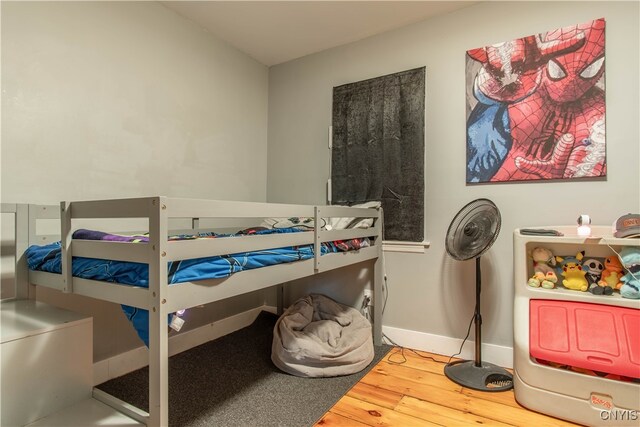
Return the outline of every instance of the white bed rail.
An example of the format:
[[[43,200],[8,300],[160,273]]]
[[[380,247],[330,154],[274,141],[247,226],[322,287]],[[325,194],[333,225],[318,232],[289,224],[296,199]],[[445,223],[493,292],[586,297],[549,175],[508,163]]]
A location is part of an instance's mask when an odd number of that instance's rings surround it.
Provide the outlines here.
[[[52,220],[59,220],[59,209],[57,205],[33,204],[20,203],[16,204],[8,203],[1,203],[1,210],[3,214],[12,214],[14,225],[13,241],[15,249],[13,253],[15,268],[14,272],[15,284],[14,299],[26,299],[35,297],[31,284],[39,284],[32,277],[27,265],[26,250],[31,245],[41,245],[51,243],[59,240],[59,221],[52,222]],[[44,286],[62,290],[61,280],[52,280],[44,280]],[[41,227],[41,221],[49,222],[49,227]],[[48,232],[38,232],[38,228],[44,228]]]
[[[149,263],[158,256],[165,261],[172,261],[298,245],[315,244],[315,272],[322,271],[320,245],[324,242],[357,238],[371,237],[375,245],[379,245],[379,211],[375,209],[260,203],[233,201],[217,201],[160,197],[95,201],[67,202],[61,203],[62,229],[63,282],[67,284],[65,292],[73,292],[73,283],[70,272],[70,255],[85,257]],[[295,233],[249,236],[237,236],[232,238],[174,241],[158,250],[161,240],[164,244],[168,230],[167,220],[171,218],[189,218],[196,222],[203,218],[248,218],[289,217],[312,217],[315,224],[321,224],[325,217],[353,217],[374,219],[376,226],[366,229],[326,230],[316,227],[313,237],[306,233]],[[73,221],[79,219],[109,219],[114,218],[148,218],[150,245],[132,245],[120,242],[71,240]],[[163,224],[161,235],[156,235],[151,226],[151,217],[157,217]]]

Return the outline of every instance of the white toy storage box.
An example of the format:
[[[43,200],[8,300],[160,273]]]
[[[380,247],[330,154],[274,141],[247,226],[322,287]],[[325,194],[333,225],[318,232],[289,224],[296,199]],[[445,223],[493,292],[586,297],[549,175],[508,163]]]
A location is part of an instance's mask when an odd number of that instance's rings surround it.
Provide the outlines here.
[[[580,251],[585,251],[585,258],[612,256],[624,246],[640,246],[640,239],[619,239],[612,236],[611,227],[594,226],[589,237],[577,236],[576,227],[547,227],[563,232],[563,237],[522,235],[519,228],[514,231],[514,388],[516,400],[527,408],[556,417],[587,425],[639,426],[640,419],[640,300],[622,298],[618,292],[608,296],[566,289],[561,284],[562,276],[558,275],[558,284],[554,290],[528,286],[527,281],[533,274],[533,264],[529,254],[534,247],[545,247],[560,256],[576,255]],[[571,369],[560,369],[558,365],[569,365]]]

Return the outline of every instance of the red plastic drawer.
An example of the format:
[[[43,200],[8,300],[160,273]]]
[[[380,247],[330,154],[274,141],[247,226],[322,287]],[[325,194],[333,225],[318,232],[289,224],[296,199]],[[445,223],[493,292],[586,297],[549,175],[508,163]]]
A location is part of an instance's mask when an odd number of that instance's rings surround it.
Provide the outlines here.
[[[530,300],[530,355],[534,358],[609,374],[615,374],[640,379],[640,310],[606,305],[550,300]]]

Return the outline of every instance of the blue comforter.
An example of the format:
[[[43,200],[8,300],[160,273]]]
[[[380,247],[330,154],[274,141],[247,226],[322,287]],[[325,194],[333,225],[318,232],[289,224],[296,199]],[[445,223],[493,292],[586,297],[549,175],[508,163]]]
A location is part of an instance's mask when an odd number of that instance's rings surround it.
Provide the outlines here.
[[[313,245],[296,246],[178,261],[168,262],[168,280],[169,284],[227,277],[234,273],[266,266],[308,259],[314,256]],[[147,264],[119,261],[74,257],[72,264],[73,276],[82,278],[143,287],[148,287],[149,276]],[[49,245],[28,247],[27,253],[28,269],[61,274],[61,243],[57,242]],[[148,240],[147,236],[123,236],[85,230],[79,230],[74,233],[74,238],[132,242],[132,244],[146,244]],[[123,310],[136,329],[141,339],[148,345],[148,311],[123,305]],[[322,254],[344,250],[344,242],[328,242],[322,244]],[[215,235],[210,233],[206,235],[188,236],[172,236],[168,240],[189,240],[195,238],[235,238],[228,235]],[[254,230],[253,235],[280,233],[302,232],[296,228]],[[361,245],[357,242],[357,246],[348,249],[358,249]]]

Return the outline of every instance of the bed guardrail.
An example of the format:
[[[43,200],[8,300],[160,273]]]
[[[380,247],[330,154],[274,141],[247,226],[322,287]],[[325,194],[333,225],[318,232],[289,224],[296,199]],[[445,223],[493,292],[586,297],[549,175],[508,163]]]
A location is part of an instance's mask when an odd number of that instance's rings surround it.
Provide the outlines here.
[[[330,241],[372,237],[372,247],[347,255],[365,260],[378,257],[382,240],[380,222],[381,210],[338,206],[319,206],[199,200],[161,197],[142,198],[89,201],[61,202],[59,206],[39,204],[2,204],[3,212],[14,214],[16,227],[16,298],[29,297],[30,283],[118,303],[124,303],[147,309],[154,307],[149,301],[148,289],[101,282],[101,287],[92,286],[94,281],[72,277],[71,261],[73,256],[145,263],[150,265],[150,284],[163,279],[152,277],[170,261],[261,250],[284,246],[314,244],[313,272],[317,273],[353,263],[353,258],[321,257],[321,244]],[[345,217],[370,218],[374,220],[372,228],[332,230],[315,227],[313,233],[299,233],[237,237],[230,239],[208,239],[167,242],[169,218],[190,218],[192,227],[198,227],[203,218],[289,218],[293,216],[313,218],[315,224],[320,225],[324,219]],[[147,221],[150,241],[148,245],[136,245],[120,242],[106,241],[72,240],[75,221],[125,219],[140,218]],[[50,243],[61,240],[62,254],[62,275],[27,270],[24,252],[29,245]],[[60,234],[39,231],[40,221],[60,219]],[[300,278],[310,274],[301,271]]]
[[[33,298],[33,291],[31,283],[34,282],[28,269],[25,252],[30,245],[40,245],[50,243],[59,240],[59,232],[50,233],[38,232],[41,220],[55,220],[59,219],[59,208],[55,205],[33,204],[18,203],[16,204],[2,203],[2,214],[12,214],[14,227],[13,242],[15,251],[11,254],[15,256],[14,265],[15,290],[13,299],[24,299]],[[54,279],[54,284],[47,283],[49,287],[61,289]],[[56,220],[56,225],[47,229],[59,230]]]
[[[156,197],[150,198],[79,202],[65,202],[61,203],[62,231],[63,280],[67,292],[73,292],[70,270],[70,255],[151,263],[158,253],[161,259],[169,261],[260,250],[286,245],[315,244],[314,271],[321,271],[320,244],[329,241],[379,236],[379,211],[365,208],[333,207],[261,203],[196,200]],[[165,237],[168,232],[167,219],[172,218],[191,218],[195,226],[204,218],[292,217],[291,216],[314,218],[314,224],[320,224],[322,218],[351,216],[374,219],[374,227],[365,229],[327,230],[316,227],[313,238],[306,233],[286,235],[272,235],[241,237],[223,240],[205,239],[194,241],[176,241],[167,246]],[[100,218],[146,218],[149,222],[149,245],[131,245],[119,242],[71,240],[73,219],[96,219]]]

